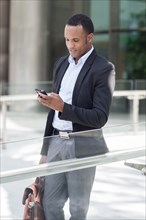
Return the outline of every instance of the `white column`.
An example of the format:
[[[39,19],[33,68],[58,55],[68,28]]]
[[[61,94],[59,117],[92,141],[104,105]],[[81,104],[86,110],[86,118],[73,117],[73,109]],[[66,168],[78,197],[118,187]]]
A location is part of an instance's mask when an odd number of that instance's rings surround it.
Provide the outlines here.
[[[9,82],[11,83],[10,94],[16,94],[33,93],[35,88],[34,82],[46,80],[48,61],[49,63],[48,54],[48,45],[50,34],[48,30],[49,18],[48,14],[49,14],[49,1],[44,1],[38,0],[36,1],[32,0],[27,1],[11,1],[10,24],[10,53],[9,76]],[[29,85],[32,84],[32,87]]]

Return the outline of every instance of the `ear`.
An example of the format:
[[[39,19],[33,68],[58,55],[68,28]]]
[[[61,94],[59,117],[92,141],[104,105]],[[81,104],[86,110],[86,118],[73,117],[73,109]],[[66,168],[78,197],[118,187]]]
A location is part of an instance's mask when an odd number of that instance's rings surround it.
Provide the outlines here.
[[[87,35],[87,41],[90,43],[92,43],[93,39],[93,33],[91,33]]]

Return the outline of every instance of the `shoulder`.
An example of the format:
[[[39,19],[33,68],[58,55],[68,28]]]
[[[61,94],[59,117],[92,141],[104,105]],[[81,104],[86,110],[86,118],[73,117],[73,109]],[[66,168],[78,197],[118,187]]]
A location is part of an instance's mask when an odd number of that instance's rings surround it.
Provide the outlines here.
[[[68,60],[68,56],[66,56],[68,55],[61,57],[55,62],[53,70],[53,79],[57,73],[58,72],[60,68],[64,63],[65,62]]]
[[[105,71],[108,70],[113,70],[115,69],[114,64],[107,59],[103,56],[97,53],[98,52],[94,49],[91,55],[92,56],[94,57],[93,66],[94,67],[99,70]]]
[[[64,56],[63,56],[58,59],[55,63],[55,67],[59,66],[61,64],[67,60],[68,59],[68,55]]]

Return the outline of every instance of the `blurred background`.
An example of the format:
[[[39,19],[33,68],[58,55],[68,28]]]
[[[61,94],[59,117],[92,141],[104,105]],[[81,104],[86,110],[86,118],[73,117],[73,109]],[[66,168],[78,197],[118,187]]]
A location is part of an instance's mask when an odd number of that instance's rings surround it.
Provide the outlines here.
[[[106,140],[111,151],[126,150],[130,148],[145,146],[145,137],[146,81],[146,0],[0,0],[0,94],[2,130],[1,132],[3,141],[10,141],[2,143],[1,152],[1,171],[6,171],[16,169],[29,167],[38,164],[39,157],[48,109],[38,104],[36,97],[35,88],[45,89],[47,92],[51,91],[53,63],[60,57],[68,53],[64,41],[64,27],[69,17],[76,13],[84,13],[91,17],[95,25],[94,46],[98,52],[114,63],[116,68],[116,86],[109,120],[104,129]],[[129,220],[138,219],[145,220],[145,182],[144,178],[137,170],[125,167],[122,162],[99,167],[95,182],[91,199],[91,204],[89,212],[89,219],[122,219]],[[22,195],[25,187],[30,184],[33,180],[28,179],[5,184],[1,188],[1,214],[0,219],[18,219],[22,219],[23,207],[21,203]],[[16,95],[26,95],[22,101],[20,96],[18,101]],[[29,100],[30,94],[35,96]],[[116,96],[117,92],[121,92]]]
[[[52,81],[52,71],[54,62],[61,56],[67,53],[64,38],[64,27],[68,18],[75,13],[84,13],[91,17],[95,26],[94,46],[100,54],[106,57],[116,65],[116,77],[117,81],[116,86],[116,90],[123,89],[129,90],[136,89],[145,89],[146,81],[146,56],[145,52],[146,44],[146,0],[61,0],[0,0],[0,67],[0,95],[11,94],[21,94],[34,93],[34,87],[39,86],[50,89],[48,81]]]
[[[52,87],[53,74],[52,74],[54,62],[61,56],[68,54],[65,44],[64,37],[64,27],[69,17],[76,13],[84,13],[91,17],[94,23],[95,28],[94,45],[98,52],[114,63],[116,70],[116,83],[115,92],[126,91],[125,95],[122,93],[114,94],[111,110],[111,114],[124,114],[125,117],[132,115],[134,123],[137,123],[139,116],[145,117],[146,109],[146,55],[145,51],[146,45],[146,0],[56,0],[0,0],[0,87],[2,119],[3,134],[5,133],[6,121],[6,113],[11,110],[24,114],[29,111],[33,114],[36,112],[46,112],[49,110],[39,104],[36,100],[35,88],[45,89],[49,93]],[[17,97],[12,97],[14,95],[22,95],[26,95],[22,100],[19,96],[19,102],[16,101]],[[29,99],[29,94],[33,94],[35,97]],[[135,91],[137,93],[128,93],[131,92]],[[10,97],[2,97],[6,95]]]

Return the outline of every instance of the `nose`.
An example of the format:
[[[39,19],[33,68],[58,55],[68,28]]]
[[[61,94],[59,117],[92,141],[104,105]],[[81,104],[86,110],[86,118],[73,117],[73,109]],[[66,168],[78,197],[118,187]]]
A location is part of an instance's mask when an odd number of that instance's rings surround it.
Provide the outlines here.
[[[70,50],[74,48],[74,43],[70,41],[68,41],[67,44],[68,49]]]

